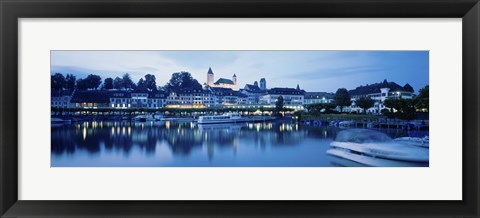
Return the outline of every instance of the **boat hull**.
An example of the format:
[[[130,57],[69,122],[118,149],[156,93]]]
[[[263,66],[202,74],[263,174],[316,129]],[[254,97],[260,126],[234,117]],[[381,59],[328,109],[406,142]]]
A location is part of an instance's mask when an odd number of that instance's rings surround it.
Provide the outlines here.
[[[428,149],[414,146],[410,145],[397,144],[393,143],[370,143],[362,144],[342,142],[332,142],[331,145],[332,148],[336,148],[353,151],[359,153],[366,155],[366,156],[377,157],[388,159],[404,161],[423,162],[429,162],[429,153]]]
[[[330,149],[326,152],[333,157],[339,158],[337,159],[333,159],[332,162],[337,163],[343,166],[353,166],[360,167],[364,166],[375,167],[419,167],[423,166],[427,168],[428,164],[419,162],[413,162],[394,160],[389,159],[377,158],[349,152],[349,151],[337,149]]]
[[[218,124],[235,123],[240,123],[249,121],[246,119],[244,119],[226,120],[228,119],[224,120],[200,120],[199,119],[198,124]]]
[[[429,148],[429,141],[425,140],[424,138],[412,137],[400,137],[402,138],[398,138],[394,139],[394,141],[405,144],[408,144],[417,146],[422,147]]]

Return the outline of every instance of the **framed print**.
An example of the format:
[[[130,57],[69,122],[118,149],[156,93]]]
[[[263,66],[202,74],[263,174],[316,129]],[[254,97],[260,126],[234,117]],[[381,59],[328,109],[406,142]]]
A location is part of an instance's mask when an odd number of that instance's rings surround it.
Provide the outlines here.
[[[2,1],[0,149],[1,159],[1,217],[88,217],[273,216],[451,216],[478,217],[478,42],[479,6],[477,1],[300,1],[143,1],[40,1]]]

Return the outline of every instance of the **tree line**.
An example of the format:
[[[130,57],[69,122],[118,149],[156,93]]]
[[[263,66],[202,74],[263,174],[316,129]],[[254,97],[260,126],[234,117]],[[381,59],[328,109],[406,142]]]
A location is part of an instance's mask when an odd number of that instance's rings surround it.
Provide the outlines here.
[[[161,90],[172,90],[176,91],[187,88],[196,89],[201,89],[202,87],[200,83],[195,79],[192,76],[189,72],[178,72],[172,74],[171,78],[165,86],[157,86],[156,77],[151,74],[147,74],[136,83],[132,81],[130,74],[126,73],[120,77],[118,76],[114,78],[108,77],[103,80],[99,75],[91,74],[84,78],[77,79],[75,75],[71,74],[66,74],[66,76],[60,73],[51,74],[51,88],[55,90],[69,90],[73,91],[74,89],[83,90],[123,90],[141,92],[149,92]]]

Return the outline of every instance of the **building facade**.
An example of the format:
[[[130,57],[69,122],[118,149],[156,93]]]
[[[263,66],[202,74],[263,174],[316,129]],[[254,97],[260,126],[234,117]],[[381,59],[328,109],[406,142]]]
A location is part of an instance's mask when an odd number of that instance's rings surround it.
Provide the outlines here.
[[[111,108],[120,109],[124,109],[131,108],[132,106],[132,104],[131,93],[127,91],[110,91],[109,103]]]
[[[147,107],[150,109],[157,109],[165,107],[167,103],[167,97],[166,92],[160,91],[156,92],[150,92],[147,101]]]
[[[260,103],[272,106],[275,106],[276,103],[278,98],[282,96],[284,100],[284,107],[287,108],[297,110],[303,110],[304,100],[305,91],[298,88],[297,89],[291,88],[271,88],[273,89],[268,89],[265,94],[260,97]]]
[[[100,90],[76,90],[73,95],[71,101],[75,106],[73,107],[78,108],[88,109],[109,108],[110,106],[110,97],[112,96],[113,92]]]
[[[248,84],[242,89],[240,89],[240,92],[248,97],[247,98],[246,104],[259,104],[260,102],[260,97],[267,93],[265,92],[267,91],[262,90],[257,86],[259,85],[252,84],[254,85]]]
[[[355,104],[355,101],[362,97],[367,97],[373,99],[375,102],[374,106],[368,109],[367,108],[367,113],[372,113],[376,114],[381,113],[382,110],[386,108],[383,102],[387,99],[414,99],[414,90],[412,86],[407,83],[403,86],[400,85],[394,82],[388,82],[386,79],[382,82],[358,87],[352,90],[348,90],[353,104],[344,111],[351,112],[363,112],[363,110]]]
[[[334,93],[322,92],[306,92],[304,98],[304,103],[305,105],[314,104],[320,104],[333,103]]]
[[[200,108],[213,107],[215,104],[215,98],[210,90],[206,89],[182,89],[177,91],[171,91],[168,95],[165,107],[176,108]]]
[[[67,90],[51,90],[51,107],[54,108],[71,108],[75,107],[75,105],[71,103],[72,93],[71,91]]]

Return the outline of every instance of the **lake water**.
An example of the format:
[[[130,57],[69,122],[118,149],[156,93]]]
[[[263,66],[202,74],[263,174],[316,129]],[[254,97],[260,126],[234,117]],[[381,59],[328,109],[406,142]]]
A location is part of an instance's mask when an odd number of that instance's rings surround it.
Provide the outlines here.
[[[355,166],[326,154],[337,132],[343,130],[336,127],[325,126],[317,127],[304,126],[294,122],[281,122],[275,121],[263,123],[221,124],[199,125],[195,123],[166,121],[162,122],[104,122],[91,121],[62,125],[52,124],[51,131],[51,167],[58,167],[320,167],[343,166]],[[408,135],[405,130],[398,129],[380,130],[392,137],[399,137]]]

